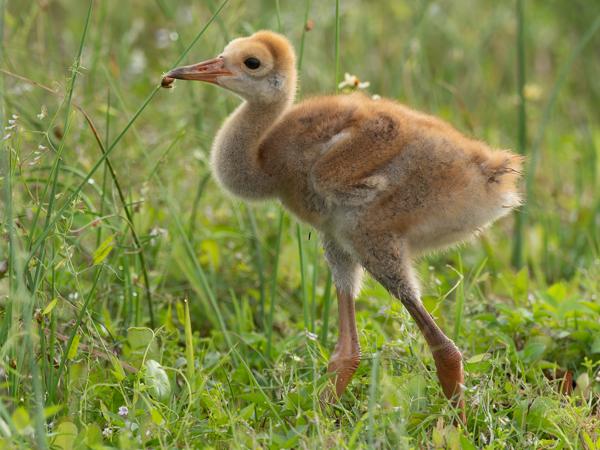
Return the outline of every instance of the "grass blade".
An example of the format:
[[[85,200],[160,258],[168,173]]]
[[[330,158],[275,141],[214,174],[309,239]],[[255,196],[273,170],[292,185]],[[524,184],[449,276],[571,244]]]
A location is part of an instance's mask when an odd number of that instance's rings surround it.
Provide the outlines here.
[[[524,33],[525,21],[523,9],[523,0],[517,0],[516,5],[517,29],[517,92],[519,101],[518,108],[518,131],[517,150],[519,154],[526,155],[527,137],[527,128],[526,101],[524,92],[526,79],[525,66],[525,50]],[[527,204],[520,210],[516,211],[515,216],[515,225],[513,237],[512,266],[518,269],[523,265],[523,247],[525,220],[525,211]]]

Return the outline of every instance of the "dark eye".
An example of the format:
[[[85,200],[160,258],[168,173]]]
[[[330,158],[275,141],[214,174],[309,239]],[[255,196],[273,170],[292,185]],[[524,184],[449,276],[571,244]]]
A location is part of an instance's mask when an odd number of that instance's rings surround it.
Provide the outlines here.
[[[259,60],[257,58],[253,57],[248,57],[244,62],[245,66],[252,70],[255,70],[259,68],[261,64]]]

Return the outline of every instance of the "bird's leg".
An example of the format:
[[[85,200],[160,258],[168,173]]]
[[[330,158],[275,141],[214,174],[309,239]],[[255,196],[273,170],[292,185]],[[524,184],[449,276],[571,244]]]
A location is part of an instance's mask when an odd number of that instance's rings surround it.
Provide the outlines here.
[[[391,237],[380,237],[374,242],[357,242],[357,249],[361,256],[364,267],[393,295],[401,301],[416,323],[423,335],[429,347],[435,362],[438,378],[445,395],[459,411],[461,420],[465,422],[463,392],[464,378],[461,352],[450,338],[445,335],[421,303],[417,282],[413,275],[406,246],[402,240]]]
[[[346,252],[342,249],[331,239],[324,237],[324,243],[325,255],[330,266],[337,293],[339,321],[339,334],[337,343],[328,365],[328,372],[335,373],[335,397],[339,399],[350,381],[360,362],[360,349],[355,318],[354,300],[358,293],[362,277],[362,267]],[[327,390],[322,399],[329,401],[334,400],[331,390]]]
[[[409,290],[401,290],[401,300],[417,324],[425,339],[432,353],[436,367],[437,375],[443,391],[445,395],[460,412],[460,416],[463,422],[465,421],[464,408],[464,400],[462,395],[462,391],[464,383],[464,377],[461,352],[451,339],[446,336],[423,306],[418,296],[414,295],[414,291]]]
[[[328,372],[335,372],[335,392],[337,397],[341,396],[359,365],[361,356],[355,319],[354,300],[352,295],[339,289],[337,291],[338,303],[339,325],[339,334],[337,343],[328,365]]]

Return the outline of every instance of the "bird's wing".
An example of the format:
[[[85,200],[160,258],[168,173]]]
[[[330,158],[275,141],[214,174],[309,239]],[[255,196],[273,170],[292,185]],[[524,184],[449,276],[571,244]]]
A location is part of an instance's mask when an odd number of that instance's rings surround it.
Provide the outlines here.
[[[364,110],[360,117],[349,120],[346,127],[344,127],[324,143],[320,153],[311,169],[310,176],[313,187],[318,194],[337,204],[358,205],[369,202],[388,187],[388,180],[382,170],[402,150],[399,121],[385,109]]]

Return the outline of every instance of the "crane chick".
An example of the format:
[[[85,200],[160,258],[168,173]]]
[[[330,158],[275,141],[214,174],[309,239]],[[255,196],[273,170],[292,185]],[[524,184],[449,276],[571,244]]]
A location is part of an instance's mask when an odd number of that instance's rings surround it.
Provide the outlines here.
[[[283,35],[261,30],[251,36],[232,40],[218,57],[201,63],[174,69],[166,74],[163,85],[170,87],[174,79],[197,80],[215,84],[240,96],[244,101],[225,121],[213,142],[211,158],[214,176],[224,190],[244,199],[277,199],[298,218],[314,226],[320,233],[337,292],[339,319],[339,337],[327,369],[334,374],[334,394],[340,397],[360,363],[360,350],[355,318],[354,301],[359,292],[364,269],[405,305],[420,330],[432,353],[443,392],[464,417],[462,356],[454,342],[445,335],[421,303],[418,283],[411,264],[416,256],[466,240],[520,204],[521,198],[517,186],[522,163],[521,157],[504,150],[494,150],[482,142],[466,137],[446,122],[390,100],[374,100],[361,94],[316,97],[294,104],[297,82],[295,54],[292,46]]]

